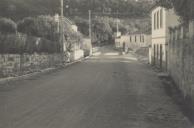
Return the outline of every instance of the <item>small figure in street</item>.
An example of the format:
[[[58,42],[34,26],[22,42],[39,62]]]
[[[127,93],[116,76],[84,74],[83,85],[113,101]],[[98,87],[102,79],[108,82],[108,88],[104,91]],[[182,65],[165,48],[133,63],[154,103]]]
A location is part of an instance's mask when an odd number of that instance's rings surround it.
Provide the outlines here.
[[[123,46],[122,53],[125,54],[128,52],[128,48],[125,42],[123,42]]]

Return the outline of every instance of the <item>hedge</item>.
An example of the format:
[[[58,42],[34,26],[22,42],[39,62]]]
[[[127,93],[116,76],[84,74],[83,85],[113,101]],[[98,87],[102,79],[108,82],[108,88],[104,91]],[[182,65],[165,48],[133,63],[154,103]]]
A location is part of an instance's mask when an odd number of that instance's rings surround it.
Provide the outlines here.
[[[4,18],[0,18],[0,33],[6,34],[15,33],[16,33],[17,29],[17,24],[13,21],[10,19]]]
[[[56,41],[60,40],[59,39],[59,31],[57,30],[58,24],[55,22],[53,17],[49,16],[39,16],[37,17],[29,17],[25,18],[22,20],[18,22],[18,31],[22,33],[24,33],[28,35],[39,37],[45,38],[49,40]]]
[[[39,38],[31,36],[29,36],[21,34],[12,34],[6,35],[8,34],[2,34],[4,35],[0,35],[0,53],[3,54],[21,54],[25,53],[29,54],[38,53],[56,53],[60,52],[60,46],[58,42],[51,41],[43,38]]]
[[[18,24],[14,23],[13,21],[9,19],[3,18],[0,19],[0,53],[14,53],[12,54],[18,53],[22,54],[23,53],[27,53],[31,54],[35,52],[40,53],[44,52],[47,53],[56,53],[60,52],[60,33],[58,29],[59,25],[54,19],[54,17],[48,16],[39,16],[37,17],[28,17],[18,22]],[[82,42],[83,37],[81,33],[73,31],[70,24],[65,23],[64,28],[64,35],[66,40],[67,50],[70,51],[74,50],[74,45],[80,46]]]

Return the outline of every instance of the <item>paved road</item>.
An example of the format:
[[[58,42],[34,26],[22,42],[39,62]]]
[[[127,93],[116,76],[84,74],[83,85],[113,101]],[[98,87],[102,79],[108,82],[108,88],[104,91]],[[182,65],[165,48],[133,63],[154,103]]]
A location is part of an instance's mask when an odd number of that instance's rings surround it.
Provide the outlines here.
[[[179,109],[166,94],[160,80],[157,77],[148,65],[141,64],[134,56],[130,55],[120,56],[115,52],[103,49],[95,56],[85,61],[67,68],[55,72],[8,84],[0,87],[0,128],[191,128],[187,118],[183,116]]]

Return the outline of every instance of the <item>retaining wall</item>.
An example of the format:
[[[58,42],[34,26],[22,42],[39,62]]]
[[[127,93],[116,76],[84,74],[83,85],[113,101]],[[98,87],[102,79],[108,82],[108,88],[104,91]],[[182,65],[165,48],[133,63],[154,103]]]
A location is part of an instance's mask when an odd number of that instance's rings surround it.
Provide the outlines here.
[[[38,70],[47,68],[55,66],[62,64],[64,59],[62,54],[31,54],[33,55],[26,54],[22,55],[16,54],[0,54],[0,77],[4,77],[15,76],[25,74],[32,72],[38,71]]]
[[[183,92],[184,96],[188,96],[192,98],[194,102],[194,38],[193,34],[194,34],[191,30],[192,30],[192,27],[190,25],[189,29],[184,26],[180,26],[176,28],[175,27],[172,31],[171,29],[171,36],[169,44],[169,49],[168,69],[170,74],[181,91]]]

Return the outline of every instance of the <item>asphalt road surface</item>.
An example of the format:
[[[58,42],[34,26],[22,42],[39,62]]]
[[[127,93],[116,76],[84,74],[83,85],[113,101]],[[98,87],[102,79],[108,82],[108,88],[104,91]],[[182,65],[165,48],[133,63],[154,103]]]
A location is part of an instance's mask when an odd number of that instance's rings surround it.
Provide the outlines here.
[[[171,98],[167,96],[161,81],[157,78],[157,74],[152,71],[151,67],[141,63],[132,55],[120,55],[116,52],[107,48],[102,48],[92,57],[86,61],[75,64],[67,68],[43,75],[34,77],[0,86],[0,128],[192,128],[187,118],[182,113],[177,105],[173,102]]]

